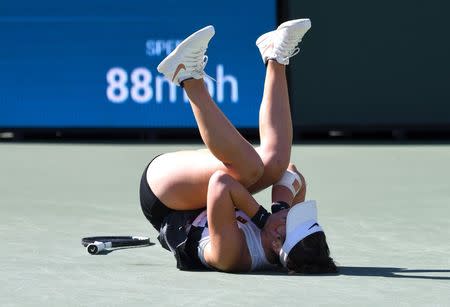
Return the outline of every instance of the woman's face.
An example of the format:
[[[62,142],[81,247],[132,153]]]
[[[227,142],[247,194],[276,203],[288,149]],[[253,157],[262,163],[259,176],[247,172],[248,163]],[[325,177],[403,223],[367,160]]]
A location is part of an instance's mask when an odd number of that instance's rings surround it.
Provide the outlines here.
[[[289,210],[287,209],[278,212],[270,216],[267,222],[266,228],[271,239],[272,243],[272,247],[275,252],[278,253],[282,246],[285,240],[286,236],[286,220]]]

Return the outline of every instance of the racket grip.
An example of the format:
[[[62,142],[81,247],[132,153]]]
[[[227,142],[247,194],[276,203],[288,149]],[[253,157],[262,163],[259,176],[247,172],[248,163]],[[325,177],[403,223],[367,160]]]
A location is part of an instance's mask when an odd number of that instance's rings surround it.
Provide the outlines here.
[[[111,242],[103,242],[95,241],[95,242],[90,244],[87,246],[87,250],[89,254],[94,255],[106,249],[111,248]]]

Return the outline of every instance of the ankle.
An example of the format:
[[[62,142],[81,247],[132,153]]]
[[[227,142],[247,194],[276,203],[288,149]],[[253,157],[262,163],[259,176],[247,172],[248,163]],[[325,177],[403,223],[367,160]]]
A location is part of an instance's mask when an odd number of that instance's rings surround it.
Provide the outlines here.
[[[203,78],[201,79],[196,79],[191,77],[191,78],[186,79],[180,82],[180,85],[181,87],[186,89],[193,88],[201,86],[201,87],[205,86],[203,85],[204,83]]]
[[[266,62],[266,67],[267,69],[271,68],[269,69],[285,70],[286,65],[282,64],[281,64],[275,59],[268,59],[267,64]]]

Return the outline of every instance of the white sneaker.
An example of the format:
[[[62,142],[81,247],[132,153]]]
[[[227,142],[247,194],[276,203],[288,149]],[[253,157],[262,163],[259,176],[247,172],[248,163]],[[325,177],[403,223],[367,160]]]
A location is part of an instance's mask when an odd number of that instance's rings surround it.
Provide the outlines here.
[[[279,64],[289,65],[289,58],[293,57],[299,52],[299,48],[297,46],[301,41],[304,35],[311,27],[311,21],[308,19],[298,19],[289,21],[283,23],[274,31],[269,32],[262,35],[257,39],[256,44],[261,54],[264,63],[266,64],[268,60],[276,60]]]
[[[204,68],[206,65],[208,57],[205,54],[209,42],[214,35],[215,31],[213,26],[208,26],[194,33],[180,43],[158,66],[157,70],[165,76],[169,80],[178,86],[183,81],[191,78],[202,79],[204,75]]]

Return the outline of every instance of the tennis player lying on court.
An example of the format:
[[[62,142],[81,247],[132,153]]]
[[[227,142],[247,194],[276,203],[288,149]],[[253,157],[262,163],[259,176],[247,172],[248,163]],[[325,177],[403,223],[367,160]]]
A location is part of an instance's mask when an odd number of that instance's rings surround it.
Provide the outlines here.
[[[292,142],[292,126],[285,69],[290,57],[298,53],[297,45],[310,27],[309,18],[284,22],[276,30],[262,35],[256,42],[267,68],[263,97],[259,113],[260,147],[255,148],[243,138],[212,100],[204,84],[204,68],[207,62],[206,49],[215,32],[212,26],[205,27],[188,37],[158,66],[158,70],[172,82],[183,87],[187,94],[202,138],[207,148],[202,150],[166,153],[153,159],[145,170],[141,180],[140,193],[141,206],[145,216],[159,232],[158,238],[163,247],[173,252],[177,261],[177,267],[184,270],[213,269],[230,272],[270,269],[282,265],[290,270],[305,273],[321,273],[336,272],[336,267],[329,255],[325,235],[317,220],[317,213],[314,201],[304,202],[306,187],[304,180],[293,164],[289,164]],[[272,215],[257,203],[251,194],[272,186]]]

